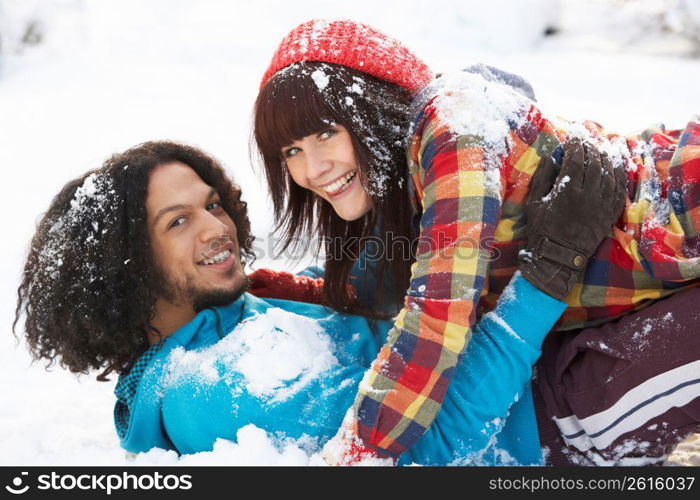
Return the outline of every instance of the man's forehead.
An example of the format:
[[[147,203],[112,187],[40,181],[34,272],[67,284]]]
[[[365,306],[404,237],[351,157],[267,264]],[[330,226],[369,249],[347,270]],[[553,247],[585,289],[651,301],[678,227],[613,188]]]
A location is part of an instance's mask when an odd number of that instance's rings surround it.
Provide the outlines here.
[[[153,216],[162,209],[168,206],[194,204],[217,191],[204,182],[192,168],[182,162],[174,162],[157,166],[151,173],[149,179],[148,194],[146,202],[149,216]]]

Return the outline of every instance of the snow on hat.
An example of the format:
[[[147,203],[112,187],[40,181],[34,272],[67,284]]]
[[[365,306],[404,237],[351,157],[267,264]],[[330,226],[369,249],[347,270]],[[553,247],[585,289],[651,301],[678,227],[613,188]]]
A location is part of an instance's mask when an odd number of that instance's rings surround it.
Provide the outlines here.
[[[350,20],[336,20],[332,21],[316,19],[297,26],[283,39],[273,57],[270,65],[264,75],[261,84],[261,89],[269,79],[282,68],[301,61],[317,61],[337,64],[349,67],[402,87],[413,93],[417,93],[431,81],[433,74],[427,65],[397,40],[369,26]]]

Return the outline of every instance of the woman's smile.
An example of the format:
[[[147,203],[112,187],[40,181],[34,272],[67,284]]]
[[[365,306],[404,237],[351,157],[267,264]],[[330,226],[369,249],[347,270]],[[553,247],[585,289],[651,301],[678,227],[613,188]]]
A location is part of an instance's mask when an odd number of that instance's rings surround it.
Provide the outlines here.
[[[326,185],[322,186],[323,191],[332,199],[343,193],[349,189],[353,184],[357,174],[357,170],[353,170],[343,175],[338,179]]]

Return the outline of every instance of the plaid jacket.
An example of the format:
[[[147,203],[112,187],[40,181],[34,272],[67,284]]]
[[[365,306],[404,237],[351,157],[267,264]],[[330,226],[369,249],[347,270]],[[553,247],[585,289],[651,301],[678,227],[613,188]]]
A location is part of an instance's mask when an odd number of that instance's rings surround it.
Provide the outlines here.
[[[518,112],[518,120],[509,120],[505,152],[494,167],[488,160],[489,151],[479,136],[456,134],[441,116],[433,98],[419,113],[407,156],[420,223],[418,251],[403,310],[398,315],[387,342],[362,382],[353,410],[337,438],[352,445],[346,449],[344,463],[354,463],[366,453],[397,457],[420,438],[435,418],[457,362],[470,339],[472,326],[480,314],[493,309],[498,297],[518,267],[518,252],[525,247],[525,205],[532,175],[544,155],[562,155],[562,144],[570,135],[585,136],[612,154],[613,161],[628,171],[628,199],[623,216],[599,248],[568,300],[569,306],[557,328],[568,329],[601,323],[686,287],[700,285],[700,121],[690,122],[685,130],[649,129],[639,136],[627,138],[607,133],[596,123],[572,124],[547,120],[531,102]]]

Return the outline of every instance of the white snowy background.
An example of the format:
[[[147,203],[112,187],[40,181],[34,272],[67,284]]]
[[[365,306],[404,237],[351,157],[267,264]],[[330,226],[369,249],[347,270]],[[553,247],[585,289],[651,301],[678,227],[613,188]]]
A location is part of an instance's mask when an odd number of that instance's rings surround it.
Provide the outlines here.
[[[543,111],[573,119],[592,119],[615,131],[632,132],[659,121],[673,128],[683,127],[693,113],[700,113],[700,0],[408,0],[396,1],[356,0],[335,5],[319,0],[237,2],[215,0],[0,0],[0,212],[2,220],[0,271],[0,464],[127,464],[114,430],[112,418],[114,382],[96,383],[93,375],[77,377],[57,367],[47,373],[42,362],[32,364],[23,346],[10,334],[23,259],[36,222],[63,183],[100,164],[108,155],[147,140],[168,138],[196,144],[220,158],[243,188],[262,255],[257,265],[290,270],[294,265],[270,254],[267,244],[272,215],[260,177],[250,164],[249,148],[251,111],[260,79],[278,42],[294,25],[314,17],[347,17],[371,24],[407,43],[437,71],[451,71],[480,61],[523,75],[533,84]],[[221,442],[215,452],[189,457],[182,463],[257,464],[302,464],[309,459],[294,443],[274,443],[259,429],[243,428],[238,445]],[[700,465],[700,446],[697,437],[675,461]],[[175,463],[175,454],[152,452],[135,463]]]

